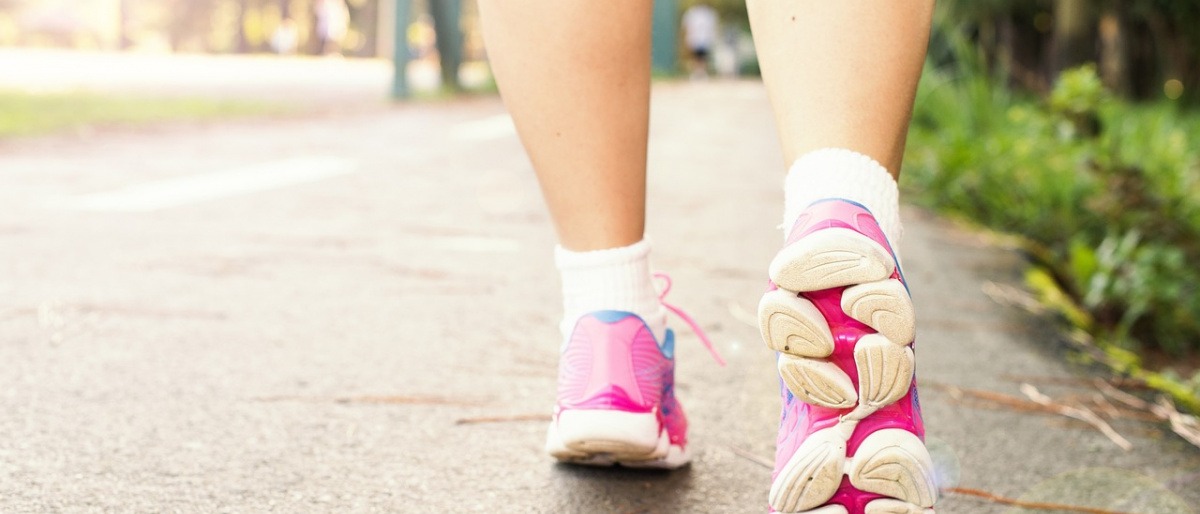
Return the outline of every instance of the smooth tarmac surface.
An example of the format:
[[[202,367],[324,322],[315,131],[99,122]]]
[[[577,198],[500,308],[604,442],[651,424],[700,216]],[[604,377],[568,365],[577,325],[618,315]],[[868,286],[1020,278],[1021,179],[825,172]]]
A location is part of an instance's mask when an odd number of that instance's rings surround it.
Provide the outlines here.
[[[669,300],[697,318],[730,362],[721,369],[678,321],[679,394],[690,415],[696,457],[691,467],[675,473],[556,466],[540,452],[554,393],[559,308],[551,228],[526,159],[496,97],[409,105],[350,115],[140,128],[0,142],[0,435],[0,512],[711,512],[765,512],[771,470],[757,462],[773,456],[779,400],[772,355],[759,339],[752,312],[766,284],[765,267],[780,243],[783,168],[765,92],[757,82],[656,84],[653,100],[649,224],[656,266],[675,278]],[[1200,512],[1200,451],[1152,425],[1120,421],[1114,426],[1134,444],[1127,453],[1092,428],[1061,416],[1013,410],[952,395],[948,386],[1018,396],[1023,381],[1054,397],[1095,394],[1083,371],[1067,366],[1050,327],[985,295],[985,283],[1019,287],[1022,262],[1016,252],[909,207],[902,254],[918,310],[918,371],[930,442],[946,483],[1011,497],[1147,514]],[[78,209],[80,200],[125,191],[154,191],[199,177],[214,190],[146,209],[119,209],[121,194],[105,208]],[[312,172],[313,180],[269,180],[250,190],[217,178],[297,160],[350,167]],[[938,513],[1032,513],[960,494],[945,494]],[[1050,378],[1083,379],[1064,387]]]

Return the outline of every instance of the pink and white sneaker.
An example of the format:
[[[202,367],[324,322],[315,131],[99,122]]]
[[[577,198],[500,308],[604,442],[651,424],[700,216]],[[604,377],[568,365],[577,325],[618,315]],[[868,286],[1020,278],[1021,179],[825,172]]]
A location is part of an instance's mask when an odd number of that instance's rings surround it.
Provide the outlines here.
[[[598,311],[580,317],[563,348],[559,368],[557,403],[547,436],[546,451],[559,461],[602,466],[620,464],[625,466],[673,469],[689,463],[686,416],[674,393],[674,332],[668,328],[662,342],[658,341],[643,319],[633,313],[620,311]],[[672,305],[662,302],[663,306],[688,323],[720,364],[725,363],[705,335],[690,317]],[[659,301],[670,290],[670,279],[659,274],[667,282]]]
[[[767,345],[776,351],[783,401],[775,467],[769,501],[772,512],[823,514],[932,514],[937,495],[932,462],[923,442],[924,433],[916,387],[914,352],[915,321],[912,303],[894,251],[872,214],[863,205],[840,199],[828,199],[809,205],[793,226],[786,244],[769,265],[771,285],[759,304],[760,330]]]

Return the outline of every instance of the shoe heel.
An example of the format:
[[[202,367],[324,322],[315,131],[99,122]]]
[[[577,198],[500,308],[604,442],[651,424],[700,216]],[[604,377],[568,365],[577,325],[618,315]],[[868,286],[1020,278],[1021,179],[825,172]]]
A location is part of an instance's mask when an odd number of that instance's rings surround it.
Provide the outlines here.
[[[662,428],[656,412],[637,413],[614,410],[593,410],[571,409],[562,411],[552,423],[548,435],[547,452],[560,460],[578,460],[599,455],[606,457],[610,461],[634,461],[659,459],[667,455],[670,444],[666,432]]]
[[[846,228],[829,228],[809,234],[783,248],[770,263],[769,276],[780,288],[795,292],[807,292],[885,280],[895,272],[895,261],[885,247],[864,235]]]

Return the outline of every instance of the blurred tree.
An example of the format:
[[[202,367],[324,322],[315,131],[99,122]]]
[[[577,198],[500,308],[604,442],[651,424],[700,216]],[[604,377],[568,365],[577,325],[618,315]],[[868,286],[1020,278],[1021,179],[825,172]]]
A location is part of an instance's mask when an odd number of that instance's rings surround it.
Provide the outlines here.
[[[980,0],[969,2],[940,2],[930,52],[934,61],[944,64],[957,58],[951,41],[963,37],[991,71],[1026,89],[1046,93],[1062,69],[1086,62],[1095,62],[1106,85],[1117,92],[1135,98],[1153,98],[1186,96],[1194,100],[1200,99],[1200,42],[1200,2],[1192,0],[1028,0]]]
[[[436,41],[439,57],[443,86],[455,90],[461,89],[458,74],[462,59],[461,1],[462,0],[430,0],[429,7],[435,25]]]
[[[352,32],[357,35],[353,45],[348,50],[353,55],[363,57],[373,57],[377,54],[379,31],[379,0],[352,0],[350,6]]]
[[[1129,61],[1130,55],[1127,34],[1128,30],[1124,4],[1116,2],[1107,2],[1100,11],[1097,27],[1100,48],[1098,66],[1101,78],[1108,87],[1119,94],[1128,96],[1131,92],[1131,78],[1129,74]]]
[[[118,48],[121,50],[129,49],[133,44],[133,40],[130,34],[131,16],[131,9],[130,0],[119,0],[118,7]],[[1,3],[5,0],[0,0]]]
[[[1144,37],[1151,40],[1156,54],[1160,57],[1162,64],[1158,74],[1160,85],[1170,80],[1177,80],[1190,89],[1192,98],[1200,98],[1200,68],[1197,61],[1200,56],[1200,31],[1195,30],[1200,24],[1200,3],[1189,0],[1142,0],[1138,2],[1130,2],[1129,9],[1134,18],[1144,23],[1147,30]]]
[[[249,22],[250,0],[237,0],[238,8],[237,25],[236,36],[235,51],[239,53],[247,53],[250,49],[250,43],[247,36],[247,26]]]
[[[1087,0],[1056,0],[1054,4],[1054,30],[1053,34],[1054,52],[1053,70],[1056,75],[1063,71],[1096,59],[1094,38],[1092,29],[1095,25],[1093,1]]]
[[[221,0],[162,0],[168,16],[166,25],[167,38],[171,48],[176,51],[211,51],[209,36],[213,28],[213,20],[217,5]]]

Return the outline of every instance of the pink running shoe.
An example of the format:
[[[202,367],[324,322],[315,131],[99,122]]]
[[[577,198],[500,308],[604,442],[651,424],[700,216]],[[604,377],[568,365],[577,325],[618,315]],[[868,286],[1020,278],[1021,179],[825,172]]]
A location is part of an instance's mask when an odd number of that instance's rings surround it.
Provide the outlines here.
[[[642,318],[633,313],[620,311],[599,311],[580,317],[564,347],[560,360],[557,403],[547,436],[546,451],[559,461],[602,466],[620,464],[625,466],[673,469],[687,464],[690,459],[687,443],[687,419],[674,394],[674,332],[668,328],[662,342],[658,341]],[[725,363],[704,333],[688,315],[664,301],[662,305],[688,323],[720,365]],[[670,289],[670,278],[659,274],[667,282],[659,301]]]
[[[924,434],[916,388],[913,344],[915,332],[914,309],[894,252],[872,214],[864,206],[838,198],[816,202],[804,211],[791,230],[787,243],[770,264],[771,285],[759,304],[760,330],[767,345],[775,350],[784,400],[769,504],[772,512],[823,514],[932,514],[937,495],[932,462],[923,442]]]

